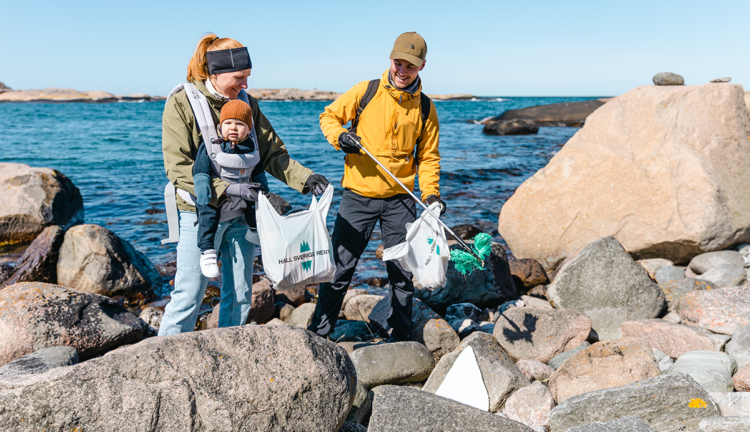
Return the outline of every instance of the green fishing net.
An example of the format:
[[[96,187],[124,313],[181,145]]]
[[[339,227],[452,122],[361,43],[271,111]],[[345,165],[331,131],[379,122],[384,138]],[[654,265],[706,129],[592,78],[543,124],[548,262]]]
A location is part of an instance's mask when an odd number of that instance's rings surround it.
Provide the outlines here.
[[[478,269],[484,270],[484,262],[491,252],[491,235],[484,233],[480,233],[475,236],[473,240],[473,249],[474,255],[464,250],[451,250],[451,258],[457,271],[464,275]]]

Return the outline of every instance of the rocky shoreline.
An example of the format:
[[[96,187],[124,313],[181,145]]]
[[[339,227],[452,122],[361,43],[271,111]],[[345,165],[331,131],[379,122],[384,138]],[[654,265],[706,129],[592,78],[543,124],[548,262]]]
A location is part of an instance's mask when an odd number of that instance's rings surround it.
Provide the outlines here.
[[[410,342],[387,343],[389,298],[350,288],[330,341],[305,331],[315,307],[316,285],[276,292],[260,271],[253,284],[251,312],[246,326],[218,329],[219,288],[209,284],[195,332],[167,337],[154,337],[169,298],[156,299],[152,289],[163,280],[149,260],[113,232],[84,222],[80,191],[60,172],[18,164],[0,164],[0,238],[6,244],[34,239],[21,260],[0,266],[0,421],[8,430],[171,430],[428,431],[585,432],[614,431],[705,432],[750,430],[750,185],[744,179],[750,166],[750,121],[743,87],[726,81],[692,86],[640,86],[606,103],[585,117],[585,125],[545,167],[519,187],[499,214],[498,228],[511,250],[496,242],[482,269],[463,276],[450,263],[445,286],[432,289],[416,286]],[[468,242],[478,230],[465,225],[454,230]]]

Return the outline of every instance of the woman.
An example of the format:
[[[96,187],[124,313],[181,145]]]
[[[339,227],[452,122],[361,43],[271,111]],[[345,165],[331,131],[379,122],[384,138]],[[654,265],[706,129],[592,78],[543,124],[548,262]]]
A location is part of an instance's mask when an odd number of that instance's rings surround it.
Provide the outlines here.
[[[222,38],[209,34],[201,39],[188,66],[187,83],[174,90],[167,101],[163,115],[163,153],[167,176],[178,192],[176,199],[179,212],[179,240],[177,248],[177,266],[174,288],[160,325],[159,336],[193,331],[208,281],[200,272],[200,252],[197,239],[197,218],[191,198],[194,192],[192,169],[198,148],[206,135],[210,141],[224,104],[230,100],[239,98],[246,101],[252,109],[255,135],[260,163],[267,172],[301,193],[322,193],[328,184],[327,180],[290,158],[283,143],[259,108],[257,100],[246,95],[247,81],[252,66],[246,48],[234,39]],[[219,328],[244,324],[250,311],[254,249],[254,244],[245,238],[248,226],[240,212],[228,207],[224,203],[258,195],[256,184],[245,184],[227,190],[228,183],[220,178],[212,176],[211,189],[211,204],[222,209],[221,223],[216,233],[216,239],[222,262],[222,283],[219,322]]]

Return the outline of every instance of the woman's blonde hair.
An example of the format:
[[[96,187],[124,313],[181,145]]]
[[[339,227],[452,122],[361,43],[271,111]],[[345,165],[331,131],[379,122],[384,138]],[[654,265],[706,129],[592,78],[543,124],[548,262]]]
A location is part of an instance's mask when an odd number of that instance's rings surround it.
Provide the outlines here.
[[[240,42],[230,38],[218,38],[215,34],[209,33],[201,38],[197,46],[194,54],[189,63],[187,71],[187,81],[201,81],[205,80],[209,77],[206,53],[209,51],[215,51],[245,47]]]

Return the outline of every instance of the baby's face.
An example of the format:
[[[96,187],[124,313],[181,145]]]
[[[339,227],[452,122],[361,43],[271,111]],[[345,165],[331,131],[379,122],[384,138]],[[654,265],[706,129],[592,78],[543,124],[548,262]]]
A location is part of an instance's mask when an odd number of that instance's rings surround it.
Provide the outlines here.
[[[248,136],[250,128],[247,124],[237,119],[226,119],[221,125],[221,133],[224,138],[225,139],[232,142],[238,142],[244,140]]]

